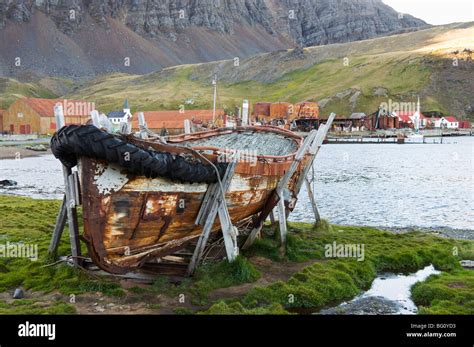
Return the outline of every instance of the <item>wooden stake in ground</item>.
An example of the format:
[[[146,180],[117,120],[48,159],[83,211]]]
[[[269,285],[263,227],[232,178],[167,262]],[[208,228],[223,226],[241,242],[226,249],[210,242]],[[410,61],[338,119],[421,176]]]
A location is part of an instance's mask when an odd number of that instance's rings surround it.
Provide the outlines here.
[[[295,196],[297,197],[303,184],[306,181],[309,170],[312,166],[315,158],[328,132],[335,117],[335,113],[331,113],[326,123],[319,126],[318,131],[314,130],[309,133],[302,145],[296,154],[293,162],[289,169],[279,183],[276,189],[276,197],[269,198],[277,201],[279,221],[280,231],[280,235],[282,242],[282,250],[286,249],[286,220],[289,214],[289,211],[284,204],[284,199],[283,194],[291,178],[304,156],[308,153],[311,156],[306,165],[302,169],[294,191]],[[242,248],[247,249],[252,245],[263,226],[263,222],[267,216],[262,211],[257,224],[250,233]],[[312,191],[308,190],[311,195],[313,210],[316,220],[320,219]],[[285,207],[283,215],[280,211],[284,209],[282,206]],[[283,203],[279,202],[283,199]]]
[[[59,244],[65,225],[67,217],[66,200],[66,196],[64,195],[60,208],[56,221],[55,227],[53,233],[50,244],[48,249],[48,253],[56,258],[57,247],[58,249]]]
[[[311,184],[307,177],[306,176],[305,180],[307,192],[310,200],[314,216],[315,220],[315,223],[317,223],[321,220],[320,216],[316,203],[313,190],[311,186]]]
[[[286,208],[283,208],[283,219],[282,216],[282,203],[284,207],[284,190],[287,189],[288,183],[306,153],[307,150],[314,139],[316,137],[317,131],[313,129],[305,139],[302,145],[298,150],[293,161],[285,174],[279,182],[275,190],[277,197],[278,201],[276,202],[282,201],[283,202],[278,204],[278,213],[280,229],[280,235],[284,237],[282,237],[282,242],[284,243],[286,239],[286,217],[285,212]],[[266,216],[260,216],[260,220],[250,233],[247,239],[242,248],[246,249],[251,246],[255,240],[261,229]]]
[[[64,226],[66,218],[67,217],[73,264],[77,266],[81,264],[81,254],[76,206],[79,204],[78,198],[79,196],[77,181],[77,175],[72,175],[71,169],[68,168],[62,165],[65,185],[65,193],[52,238],[49,249],[49,253],[54,255],[57,250]],[[65,124],[62,105],[58,104],[54,107],[54,111],[57,131],[62,128]]]
[[[225,200],[225,194],[229,187],[235,170],[236,162],[232,161],[228,166],[222,182],[217,182],[209,185],[196,220],[196,224],[203,225],[203,229],[188,267],[187,274],[189,276],[193,274],[201,261],[215,219],[218,213],[224,240],[228,260],[233,261],[238,254],[237,242],[236,237],[237,237],[235,229],[232,224]]]

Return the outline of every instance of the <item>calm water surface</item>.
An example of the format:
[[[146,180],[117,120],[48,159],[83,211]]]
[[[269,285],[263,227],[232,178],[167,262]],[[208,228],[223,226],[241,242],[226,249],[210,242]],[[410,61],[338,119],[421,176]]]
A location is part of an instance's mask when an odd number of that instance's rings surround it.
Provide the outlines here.
[[[474,137],[444,138],[443,144],[329,144],[322,147],[315,161],[315,193],[321,216],[337,224],[382,226],[391,227],[448,227],[458,229],[474,229]],[[63,180],[60,162],[50,155],[14,160],[0,160],[0,179],[11,179],[18,182],[18,186],[13,188],[0,188],[0,194],[11,194],[29,196],[36,198],[61,198],[63,190]],[[297,206],[289,219],[300,221],[312,221],[313,217],[307,194],[303,187]]]
[[[474,137],[469,137],[443,138],[443,144],[345,144],[323,145],[314,163],[315,173],[314,190],[321,216],[328,219],[333,223],[353,225],[366,225],[396,227],[448,227],[462,229],[474,229]],[[299,201],[290,219],[307,221],[314,219],[306,190],[301,190]]]

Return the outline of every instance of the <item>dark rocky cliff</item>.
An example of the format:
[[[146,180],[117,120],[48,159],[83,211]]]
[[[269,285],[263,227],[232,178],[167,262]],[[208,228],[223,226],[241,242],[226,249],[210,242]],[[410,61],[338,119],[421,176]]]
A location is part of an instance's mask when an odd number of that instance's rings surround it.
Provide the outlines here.
[[[115,71],[141,73],[176,64],[205,61],[233,57],[246,57],[256,53],[292,47],[299,45],[307,46],[360,40],[426,25],[423,21],[408,15],[399,16],[397,12],[379,0],[157,0],[0,0],[0,48],[8,51],[0,60],[0,74],[15,75],[19,70],[11,66],[12,58],[23,55],[25,59],[24,69],[46,74],[79,76]],[[55,60],[52,51],[71,59],[67,67],[59,62],[55,68],[33,62],[33,57],[44,57],[45,61]],[[131,66],[121,66],[124,55],[135,58]],[[120,55],[115,62],[114,57],[107,57],[107,53]],[[12,48],[19,49],[19,53],[11,53]],[[45,31],[41,35],[34,31]]]

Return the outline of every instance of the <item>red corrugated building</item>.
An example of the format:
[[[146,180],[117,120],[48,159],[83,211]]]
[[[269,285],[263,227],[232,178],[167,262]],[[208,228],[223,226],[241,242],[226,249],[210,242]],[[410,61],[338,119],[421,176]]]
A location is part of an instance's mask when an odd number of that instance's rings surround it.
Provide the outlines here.
[[[301,102],[295,104],[295,108],[294,113],[295,113],[295,117],[300,118],[318,118],[319,116],[319,105],[315,102]]]
[[[271,103],[267,102],[258,102],[253,105],[253,115],[257,118],[259,119],[263,117],[267,119],[270,115],[270,107]]]
[[[282,120],[290,118],[291,116],[294,112],[294,105],[290,103],[286,102],[275,102],[270,105],[270,118],[271,120],[278,119],[282,119]]]
[[[211,124],[213,120],[213,110],[185,110],[183,111],[147,111],[143,112],[148,128],[153,131],[158,132],[162,129],[166,129],[170,135],[184,133],[184,121],[187,119],[191,121],[195,124]],[[135,113],[132,119],[132,129],[138,129],[138,113]],[[223,117],[224,113],[224,109],[216,109],[216,120]]]

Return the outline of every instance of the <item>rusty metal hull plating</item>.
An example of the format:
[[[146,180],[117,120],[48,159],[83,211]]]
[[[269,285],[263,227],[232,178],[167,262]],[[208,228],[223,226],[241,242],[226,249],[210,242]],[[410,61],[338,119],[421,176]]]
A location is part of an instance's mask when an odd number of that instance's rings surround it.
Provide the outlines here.
[[[148,179],[142,176],[134,176],[127,173],[125,169],[114,164],[83,157],[79,162],[84,224],[84,237],[91,257],[100,268],[113,273],[124,273],[140,267],[147,262],[152,262],[185,247],[189,243],[197,240],[202,231],[202,226],[194,224],[208,186],[204,183],[182,183],[163,178]],[[280,179],[293,161],[294,154],[278,157],[259,156],[257,162],[239,162],[225,197],[233,224],[256,215],[275,201],[270,198]],[[151,147],[162,151],[179,152],[175,145],[188,139],[182,135],[174,138],[174,145],[157,144],[142,140],[130,139],[134,144]],[[211,150],[207,149],[205,156],[214,161],[220,149]],[[301,138],[289,132],[279,131],[287,136],[292,137],[297,144],[301,146]],[[191,134],[196,138],[215,135],[216,131],[207,133]],[[217,219],[211,231],[216,232],[221,228]],[[290,183],[290,191],[300,171],[298,169]],[[278,130],[256,128],[255,131],[276,131]]]

